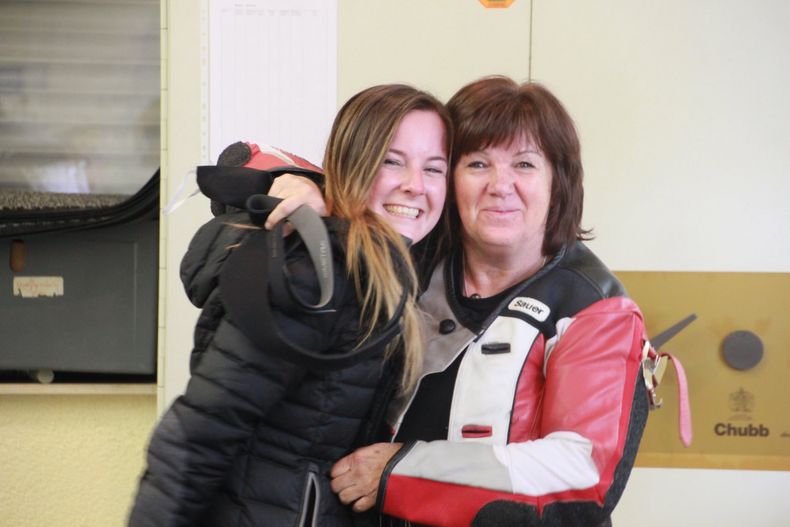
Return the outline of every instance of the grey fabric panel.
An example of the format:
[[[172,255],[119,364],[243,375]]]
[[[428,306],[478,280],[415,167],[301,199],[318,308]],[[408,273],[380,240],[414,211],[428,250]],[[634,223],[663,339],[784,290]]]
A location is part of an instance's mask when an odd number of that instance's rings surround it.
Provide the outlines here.
[[[475,336],[473,332],[461,324],[454,315],[445,297],[446,289],[444,274],[446,259],[437,266],[431,279],[430,287],[420,299],[419,305],[423,314],[425,331],[428,341],[423,363],[423,375],[444,370]],[[440,334],[439,325],[443,320],[452,320],[455,324],[455,329],[447,334]]]
[[[447,260],[442,260],[433,272],[429,288],[419,299],[419,305],[423,320],[423,328],[426,340],[426,348],[423,355],[423,364],[420,377],[446,369],[475,336],[473,332],[461,324],[454,315],[445,298],[445,290],[444,267]],[[419,385],[415,385],[411,391],[404,393],[399,393],[389,406],[387,413],[387,422],[394,425],[398,425],[404,411],[410,403]],[[439,325],[444,320],[452,320],[455,326],[453,331],[448,334],[442,334],[439,330]]]

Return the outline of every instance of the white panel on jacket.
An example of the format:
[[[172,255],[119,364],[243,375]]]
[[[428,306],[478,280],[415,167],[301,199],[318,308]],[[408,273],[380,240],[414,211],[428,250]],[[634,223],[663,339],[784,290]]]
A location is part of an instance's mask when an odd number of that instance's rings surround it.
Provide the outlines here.
[[[507,440],[511,414],[510,405],[502,405],[500,402],[513,400],[519,376],[531,348],[538,335],[538,330],[521,319],[503,316],[499,316],[478,340],[470,345],[460,365],[457,377],[449,422],[448,439],[453,440],[476,441],[492,444],[504,444]],[[509,351],[497,353],[483,353],[483,346],[509,343]],[[463,433],[466,426],[467,434]]]

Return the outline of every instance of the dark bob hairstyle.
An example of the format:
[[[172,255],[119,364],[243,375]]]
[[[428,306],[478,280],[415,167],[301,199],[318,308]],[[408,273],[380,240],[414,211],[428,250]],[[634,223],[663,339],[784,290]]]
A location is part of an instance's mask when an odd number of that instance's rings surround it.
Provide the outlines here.
[[[507,77],[497,76],[481,79],[464,86],[450,100],[447,105],[453,122],[454,134],[452,161],[455,165],[463,155],[494,146],[507,146],[523,137],[534,142],[541,150],[551,165],[552,172],[551,195],[543,247],[543,255],[553,255],[563,246],[579,240],[590,239],[590,232],[581,228],[583,205],[583,171],[579,139],[573,121],[559,100],[542,85],[532,82],[519,84]],[[446,233],[450,238],[444,242],[454,246],[459,238],[461,225],[451,183],[445,222]]]

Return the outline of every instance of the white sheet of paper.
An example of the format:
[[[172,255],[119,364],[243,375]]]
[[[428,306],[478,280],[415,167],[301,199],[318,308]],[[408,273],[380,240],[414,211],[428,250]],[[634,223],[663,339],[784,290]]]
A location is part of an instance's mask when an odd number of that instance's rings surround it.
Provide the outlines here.
[[[208,16],[208,97],[203,99],[208,101],[208,161],[213,163],[226,146],[239,140],[270,144],[300,155],[320,166],[326,141],[337,107],[337,9],[336,0],[210,0]]]

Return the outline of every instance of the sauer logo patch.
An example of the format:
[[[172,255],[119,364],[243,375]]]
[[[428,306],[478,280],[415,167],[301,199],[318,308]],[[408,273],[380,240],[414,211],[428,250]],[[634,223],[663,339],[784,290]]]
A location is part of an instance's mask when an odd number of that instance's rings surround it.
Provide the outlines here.
[[[520,311],[531,316],[541,322],[546,320],[550,312],[549,307],[543,303],[530,297],[515,297],[508,306],[508,309],[513,310]]]

